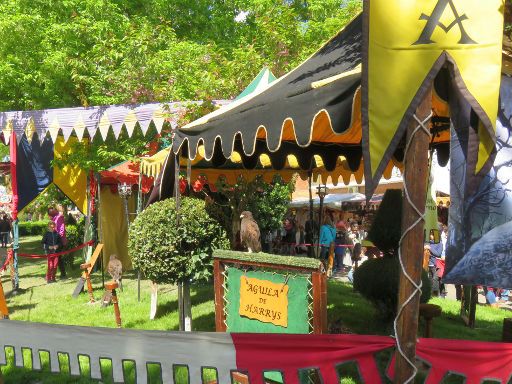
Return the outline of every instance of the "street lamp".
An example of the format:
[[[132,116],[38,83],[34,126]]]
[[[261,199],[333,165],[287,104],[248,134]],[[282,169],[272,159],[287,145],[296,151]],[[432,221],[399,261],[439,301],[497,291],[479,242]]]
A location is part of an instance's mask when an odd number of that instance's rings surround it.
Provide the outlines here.
[[[131,185],[130,185],[125,182],[121,183],[118,183],[118,193],[119,195],[123,200],[125,215],[127,225],[128,229],[130,225],[129,217],[128,202],[129,197],[130,197],[132,192],[132,188]]]
[[[322,224],[322,220],[323,206],[324,199],[328,194],[328,189],[326,185],[325,184],[323,185],[319,184],[316,189],[316,192],[320,200],[319,211],[319,224],[318,229],[319,227],[319,232],[318,239],[320,239],[320,233]],[[320,246],[320,244],[318,244],[317,249],[317,253]]]

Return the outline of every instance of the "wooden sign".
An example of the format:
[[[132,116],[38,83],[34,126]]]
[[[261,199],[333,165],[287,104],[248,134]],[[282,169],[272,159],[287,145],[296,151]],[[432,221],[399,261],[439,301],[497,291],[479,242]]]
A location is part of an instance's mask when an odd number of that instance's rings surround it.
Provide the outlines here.
[[[240,276],[240,301],[239,314],[248,318],[285,327],[288,327],[288,294],[289,286],[286,284],[277,284],[266,280],[262,280],[245,276]]]

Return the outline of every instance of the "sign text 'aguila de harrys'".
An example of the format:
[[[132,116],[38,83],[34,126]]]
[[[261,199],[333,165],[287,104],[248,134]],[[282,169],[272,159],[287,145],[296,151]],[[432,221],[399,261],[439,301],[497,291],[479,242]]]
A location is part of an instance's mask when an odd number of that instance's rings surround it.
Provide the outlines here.
[[[503,22],[503,0],[418,0],[414,1],[392,0],[364,0],[362,99],[363,151],[367,191],[372,191],[402,138],[407,126],[413,121],[413,113],[432,86],[432,82],[441,69],[445,68],[449,71],[450,96],[450,111],[452,123],[458,126],[466,110],[473,112],[479,122],[475,126],[476,136],[467,166],[469,175],[481,175],[486,174],[491,165],[495,141],[495,126],[497,115],[501,73]]]
[[[266,280],[262,280],[254,278],[249,278],[245,276],[240,276],[240,301],[239,314],[245,317],[280,326],[288,327],[288,294],[289,286],[286,284],[276,284]]]

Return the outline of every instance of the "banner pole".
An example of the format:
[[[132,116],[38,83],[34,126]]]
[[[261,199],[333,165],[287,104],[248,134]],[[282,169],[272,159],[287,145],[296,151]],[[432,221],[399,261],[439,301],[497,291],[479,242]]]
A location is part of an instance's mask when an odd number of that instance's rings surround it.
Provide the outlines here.
[[[402,384],[412,382],[417,372],[414,362],[415,358],[421,288],[421,278],[423,258],[424,228],[424,217],[427,187],[428,171],[428,152],[430,141],[430,127],[432,87],[430,85],[416,111],[412,121],[407,128],[407,143],[404,161],[404,195],[402,221],[402,233],[399,258],[402,270],[400,274],[398,298],[398,311],[395,323],[395,334],[397,341],[396,364],[396,371],[394,382]]]
[[[13,129],[10,138],[10,170],[11,174],[12,202],[12,210],[11,215],[13,222],[12,221],[13,241],[12,247],[13,257],[13,264],[12,285],[13,293],[15,294],[19,287],[18,259],[19,239],[18,214],[18,198],[19,200],[17,182],[17,142],[15,133]]]

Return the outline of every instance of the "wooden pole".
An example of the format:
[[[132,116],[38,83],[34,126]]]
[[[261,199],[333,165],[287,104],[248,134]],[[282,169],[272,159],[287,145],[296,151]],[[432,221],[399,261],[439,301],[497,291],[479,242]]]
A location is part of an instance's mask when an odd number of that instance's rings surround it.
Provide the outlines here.
[[[117,289],[119,284],[114,281],[110,281],[105,285],[107,290],[111,291],[112,295],[112,302],[114,306],[114,312],[115,316],[116,324],[118,328],[121,328],[122,324],[122,322],[120,312],[117,295],[116,291],[116,287]]]
[[[413,118],[407,130],[407,142],[411,141],[404,160],[404,183],[407,188],[411,202],[417,207],[420,212],[424,214],[427,188],[429,136],[422,128],[411,138],[419,123]],[[418,291],[403,309],[397,321],[397,343],[400,343],[403,352],[410,361],[414,361],[418,325],[420,294]],[[424,229],[424,221],[423,220],[406,234],[402,242],[401,251],[404,269],[414,282],[421,283],[421,277],[423,257]],[[402,384],[407,382],[414,372],[414,367],[410,365],[397,349],[396,356],[396,372],[394,382]],[[415,288],[403,273],[400,273],[398,300],[399,311],[414,292]],[[418,214],[404,196],[402,219],[402,234],[418,220]],[[430,87],[417,109],[415,115],[420,121],[424,121],[431,113],[431,99],[432,91]],[[430,120],[425,125],[429,128]]]
[[[218,259],[214,259],[214,281],[215,303],[215,316],[216,332],[225,332],[227,328],[225,323],[224,298],[224,277],[223,273],[225,269],[224,264]]]
[[[84,271],[87,286],[90,302],[90,303],[94,303],[95,302],[92,285],[91,283],[89,269],[92,265],[89,263],[84,263],[80,265],[80,269]]]
[[[309,203],[309,216],[310,228],[309,230],[311,234],[310,239],[311,237],[311,243],[314,243],[315,234],[314,217],[314,208],[313,204],[312,187],[312,173],[311,169],[308,173],[308,181]],[[308,257],[314,257],[314,251],[313,246],[312,244],[308,246]]]

